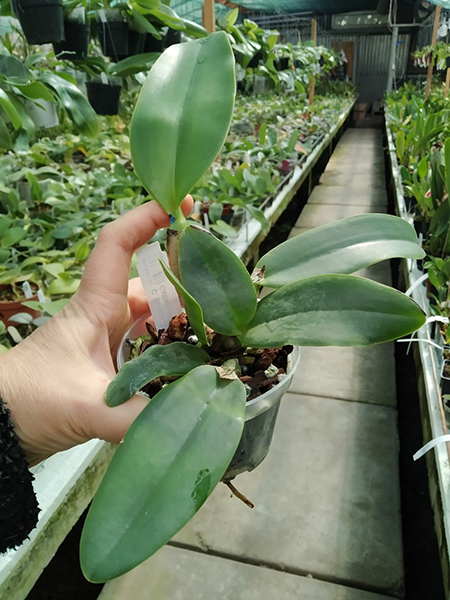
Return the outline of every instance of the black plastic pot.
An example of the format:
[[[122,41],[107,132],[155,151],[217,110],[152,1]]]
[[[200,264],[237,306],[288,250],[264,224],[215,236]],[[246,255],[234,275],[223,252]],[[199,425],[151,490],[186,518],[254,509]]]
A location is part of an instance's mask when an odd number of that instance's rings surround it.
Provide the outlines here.
[[[445,368],[450,366],[450,362],[449,360],[445,360],[443,364],[442,372],[441,377],[441,389],[442,395],[450,395],[450,378],[449,378],[445,375],[444,374],[444,370]]]
[[[117,115],[119,110],[120,96],[122,86],[115,84],[107,84],[100,82],[89,82],[86,84],[88,97],[90,103],[98,115]]]
[[[248,65],[249,68],[256,68],[259,64],[259,62],[262,58],[262,52],[260,51],[258,51],[255,55],[250,61]]]
[[[175,44],[181,43],[181,31],[174,30],[169,28],[168,32],[167,32],[164,46],[167,48]]]
[[[277,71],[281,71],[285,70],[289,68],[289,58],[280,58],[280,59],[276,61],[275,66],[277,70]]]
[[[28,43],[31,44],[41,44],[61,41],[65,39],[64,28],[63,7],[62,0],[13,0],[13,9],[19,20]]]
[[[146,33],[143,33],[130,29],[128,31],[128,56],[132,56],[143,53],[145,45],[146,37]]]
[[[90,28],[89,24],[80,23],[72,21],[64,21],[65,41],[55,42],[54,41],[53,46],[55,54],[59,59],[68,60],[83,60],[87,57],[88,51],[88,47],[90,36]]]
[[[150,34],[147,34],[145,42],[144,50],[146,53],[153,52],[163,52],[164,49],[165,39],[164,35],[161,40],[159,40]]]
[[[128,54],[128,24],[124,21],[107,21],[105,22],[98,22],[97,27],[99,39],[103,54],[108,57],[115,59],[127,56]]]
[[[446,68],[449,69],[450,67],[450,57],[447,57],[446,60]]]
[[[408,212],[412,212],[417,204],[417,203],[416,199],[412,196],[405,196],[405,201],[406,209]]]
[[[422,234],[425,239],[427,235],[429,227],[429,223],[421,219],[415,219],[414,222],[414,228],[417,234],[418,235]]]

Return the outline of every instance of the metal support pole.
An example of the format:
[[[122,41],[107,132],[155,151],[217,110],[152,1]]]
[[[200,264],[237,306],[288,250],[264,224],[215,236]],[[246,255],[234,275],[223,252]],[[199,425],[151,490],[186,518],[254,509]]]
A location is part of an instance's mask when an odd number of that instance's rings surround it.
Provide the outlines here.
[[[389,68],[387,84],[387,92],[392,92],[393,88],[393,84],[395,76],[396,64],[395,66],[396,55],[396,51],[398,40],[399,31],[399,27],[397,25],[393,26],[391,42],[391,46],[389,62]]]

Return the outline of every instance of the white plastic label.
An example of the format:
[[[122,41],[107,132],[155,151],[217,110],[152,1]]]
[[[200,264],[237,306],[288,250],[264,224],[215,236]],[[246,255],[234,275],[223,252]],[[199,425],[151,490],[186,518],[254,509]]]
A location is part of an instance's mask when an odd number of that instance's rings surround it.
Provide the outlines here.
[[[108,85],[109,82],[106,73],[102,72],[100,75],[101,80],[103,84]]]
[[[426,454],[429,451],[434,448],[438,445],[442,443],[450,442],[450,434],[446,434],[436,438],[432,440],[426,444],[417,452],[413,456],[413,460],[416,461]]]
[[[30,285],[28,281],[26,281],[22,284],[22,288],[26,299],[27,298],[28,299],[33,297],[33,292]]]
[[[106,20],[106,15],[104,9],[100,9],[98,12],[100,19],[102,23],[106,23],[107,19]]]
[[[168,264],[167,255],[162,251],[158,242],[143,247],[136,252],[137,258],[137,268],[157,330],[167,328],[172,317],[183,311],[175,288],[167,278],[159,262],[161,260]]]

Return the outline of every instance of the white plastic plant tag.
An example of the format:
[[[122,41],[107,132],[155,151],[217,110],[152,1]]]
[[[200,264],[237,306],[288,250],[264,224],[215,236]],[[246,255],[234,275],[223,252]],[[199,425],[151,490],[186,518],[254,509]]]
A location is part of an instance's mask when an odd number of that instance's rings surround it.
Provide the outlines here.
[[[25,281],[22,285],[22,288],[26,299],[32,298],[34,294],[28,281]]]
[[[102,72],[101,74],[100,72],[100,77],[103,84],[108,85],[108,79],[106,73]]]
[[[450,434],[446,434],[435,438],[426,444],[418,451],[413,455],[413,460],[416,461],[426,454],[429,451],[434,448],[438,445],[442,443],[450,442]]]
[[[106,15],[104,9],[100,9],[98,12],[100,19],[102,23],[106,23],[107,19],[106,20]]]
[[[39,289],[37,294],[38,296],[38,301],[42,303],[43,303],[47,302],[47,298],[46,298],[42,289]]]
[[[136,253],[137,257],[137,268],[157,330],[167,328],[171,318],[183,311],[176,290],[165,275],[159,261],[161,260],[168,264],[167,255],[162,251],[158,242],[140,248]]]

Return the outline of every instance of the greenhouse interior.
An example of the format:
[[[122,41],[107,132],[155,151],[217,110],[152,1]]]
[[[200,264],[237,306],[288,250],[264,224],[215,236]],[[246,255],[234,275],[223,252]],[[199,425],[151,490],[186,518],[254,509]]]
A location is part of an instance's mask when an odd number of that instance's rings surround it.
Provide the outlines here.
[[[450,0],[0,0],[0,599],[13,600],[450,600]]]

